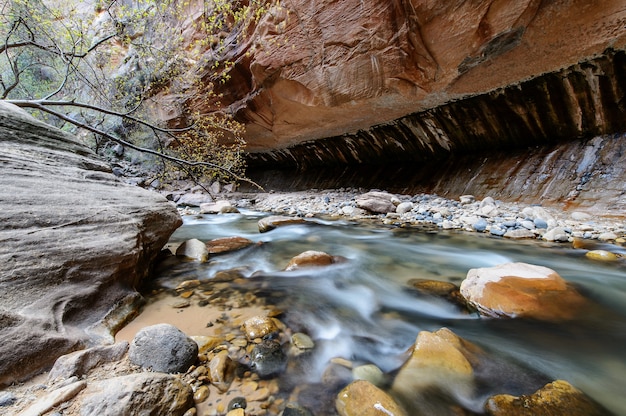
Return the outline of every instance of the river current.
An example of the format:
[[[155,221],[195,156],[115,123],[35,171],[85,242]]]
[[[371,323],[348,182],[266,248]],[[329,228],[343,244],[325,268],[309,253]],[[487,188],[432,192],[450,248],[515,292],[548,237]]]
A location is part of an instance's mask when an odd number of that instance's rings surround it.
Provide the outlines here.
[[[174,288],[182,281],[192,279],[209,280],[219,271],[239,268],[252,285],[262,286],[276,306],[287,312],[287,325],[310,335],[317,345],[305,372],[297,377],[299,383],[318,383],[331,358],[342,357],[357,363],[373,363],[389,375],[399,368],[420,331],[433,331],[445,327],[489,352],[493,358],[493,368],[481,376],[483,381],[480,391],[458,397],[466,408],[480,412],[487,396],[496,393],[530,394],[547,382],[558,379],[566,380],[617,415],[626,414],[626,271],[624,261],[608,263],[597,262],[584,257],[585,250],[572,248],[571,244],[550,244],[533,241],[516,241],[462,232],[373,227],[341,221],[313,220],[309,223],[282,227],[260,234],[256,222],[266,214],[243,210],[242,215],[186,216],[182,227],[171,237],[172,245],[194,237],[205,241],[222,237],[241,236],[264,244],[213,257],[208,263],[186,262],[158,271],[154,281],[165,287]],[[434,297],[419,296],[408,289],[410,279],[441,280],[459,285],[471,268],[488,267],[508,262],[523,262],[549,267],[573,284],[597,306],[578,321],[563,323],[542,323],[511,319],[487,319],[464,312],[452,304]],[[290,259],[307,250],[316,250],[343,257],[347,260],[330,266],[293,271],[283,271]],[[168,308],[158,319],[166,321],[181,311]],[[610,246],[611,251],[626,254],[624,248]]]

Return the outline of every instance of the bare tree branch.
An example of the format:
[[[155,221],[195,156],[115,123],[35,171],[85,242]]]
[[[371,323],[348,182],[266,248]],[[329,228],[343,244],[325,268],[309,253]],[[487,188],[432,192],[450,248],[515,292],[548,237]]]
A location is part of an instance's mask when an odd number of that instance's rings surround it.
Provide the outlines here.
[[[151,149],[138,146],[132,143],[114,136],[104,131],[87,124],[74,119],[64,114],[51,109],[44,104],[37,101],[15,100],[13,101],[7,101],[24,108],[34,108],[54,116],[73,125],[99,135],[107,139],[120,144],[131,149],[144,153],[153,155],[181,166],[192,167],[198,167],[202,166],[221,171],[238,181],[246,182],[262,190],[263,188],[255,182],[247,178],[243,177],[220,165],[211,162],[191,161],[182,159]]]

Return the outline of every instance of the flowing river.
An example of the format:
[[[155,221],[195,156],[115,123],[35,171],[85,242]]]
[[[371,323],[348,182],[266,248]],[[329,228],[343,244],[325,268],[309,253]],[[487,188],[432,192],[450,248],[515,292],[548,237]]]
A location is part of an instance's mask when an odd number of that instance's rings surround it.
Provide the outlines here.
[[[357,363],[373,363],[389,375],[399,368],[420,331],[433,331],[445,327],[489,352],[493,360],[491,367],[481,378],[480,388],[468,393],[459,393],[458,400],[468,409],[480,413],[486,397],[497,393],[530,394],[547,382],[558,379],[566,380],[617,415],[626,413],[626,269],[623,261],[602,263],[586,259],[584,250],[575,249],[569,244],[548,244],[535,241],[513,241],[470,233],[375,227],[339,221],[312,220],[309,224],[283,226],[261,235],[256,222],[266,214],[244,210],[242,215],[187,216],[183,226],[172,236],[172,245],[194,237],[204,241],[222,237],[239,236],[263,243],[238,251],[212,257],[208,263],[178,262],[159,270],[152,283],[156,286],[175,288],[180,282],[191,279],[210,280],[219,271],[236,269],[251,288],[285,313],[284,320],[288,327],[308,334],[317,344],[305,369],[298,369],[299,374],[284,374],[297,384],[321,382],[324,370],[332,358],[342,357]],[[520,320],[480,318],[438,298],[419,295],[409,289],[410,279],[430,279],[460,284],[470,268],[494,266],[506,262],[523,262],[549,267],[575,286],[597,306],[581,320],[564,323],[542,323]],[[203,335],[209,318],[199,309],[156,308],[158,296],[147,295],[148,303],[142,315],[121,331],[118,337],[130,339],[139,326],[157,322],[171,322],[191,335]],[[307,250],[322,251],[348,260],[330,266],[293,271],[282,271],[292,257]],[[611,251],[626,254],[625,249],[611,245]]]

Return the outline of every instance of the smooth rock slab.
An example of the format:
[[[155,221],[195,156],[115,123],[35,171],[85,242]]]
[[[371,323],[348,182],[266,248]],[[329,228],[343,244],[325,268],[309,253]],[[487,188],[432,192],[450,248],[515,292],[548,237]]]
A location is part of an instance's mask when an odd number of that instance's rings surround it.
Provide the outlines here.
[[[0,386],[20,380],[51,366],[59,356],[85,347],[114,341],[110,331],[138,307],[139,296],[135,289],[150,271],[150,266],[175,229],[183,222],[173,205],[160,195],[137,187],[126,185],[113,175],[109,166],[73,136],[38,121],[15,107],[0,101],[0,239],[0,382]]]
[[[545,267],[523,263],[507,263],[487,268],[470,269],[465,280],[461,283],[460,290],[462,294],[471,306],[475,307],[482,315],[490,317],[529,318],[543,320],[559,320],[573,318],[586,303],[585,299],[560,276],[553,270]]]
[[[258,221],[259,232],[264,233],[272,230],[278,227],[283,226],[297,224],[302,224],[306,222],[304,219],[296,217],[278,216],[271,216],[262,219]]]
[[[120,360],[128,350],[129,346],[128,342],[124,341],[110,346],[100,346],[78,351],[59,357],[48,375],[48,380],[52,381],[59,378],[66,379],[75,376],[82,376],[86,374],[95,367],[102,364]]]
[[[190,338],[173,325],[167,324],[158,324],[143,328],[137,333],[130,346],[129,353],[129,357],[131,362],[144,368],[150,368],[154,371],[169,373],[174,373],[185,372],[197,360],[198,350],[198,346],[194,340]]]
[[[81,416],[108,416],[131,415],[164,415],[179,416],[183,414],[194,405],[192,388],[174,375],[155,373],[139,373],[107,379],[90,384],[77,400]]]

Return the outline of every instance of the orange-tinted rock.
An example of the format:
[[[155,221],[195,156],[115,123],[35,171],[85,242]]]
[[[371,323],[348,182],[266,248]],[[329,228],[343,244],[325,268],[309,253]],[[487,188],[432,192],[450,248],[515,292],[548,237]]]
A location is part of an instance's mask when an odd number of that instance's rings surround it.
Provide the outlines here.
[[[340,416],[406,416],[407,414],[394,400],[390,395],[367,381],[363,380],[357,380],[346,387],[339,393],[336,399],[336,409]]]
[[[533,416],[537,415],[550,416],[559,416],[563,415],[574,416],[602,416],[610,414],[582,392],[565,381],[558,380],[546,385],[531,395],[517,397],[509,395],[499,395],[491,397],[486,403],[485,408],[487,415],[492,416]]]
[[[435,332],[422,331],[419,333],[408,360],[404,363],[393,382],[391,390],[398,396],[410,399],[435,388],[448,392],[452,391],[469,393],[473,386],[473,368],[470,362],[474,354],[471,349],[465,348],[467,343],[458,337],[447,328],[443,328]]]
[[[278,216],[271,216],[262,219],[258,221],[258,228],[261,233],[270,231],[278,227],[287,225],[300,224],[305,223],[304,219],[296,217]]]
[[[553,270],[545,267],[522,263],[508,263],[493,267],[473,269],[469,270],[466,278],[461,285],[461,294],[467,299],[468,303],[474,307],[483,315],[491,317],[528,318],[543,320],[557,320],[573,318],[586,303],[585,299],[560,276]]]
[[[275,318],[271,318],[266,316],[262,316],[258,315],[260,316],[255,316],[248,319],[243,323],[242,328],[243,332],[250,341],[256,338],[260,338],[271,333],[275,332],[279,330],[279,328],[276,322]]]
[[[245,248],[253,244],[253,241],[243,237],[234,236],[232,237],[227,237],[210,240],[206,244],[207,249],[210,254],[218,254],[241,249]]]
[[[335,263],[335,258],[332,256],[324,252],[309,250],[311,251],[306,251],[292,258],[288,264],[285,269],[287,271],[310,267],[314,267],[325,266]]]

